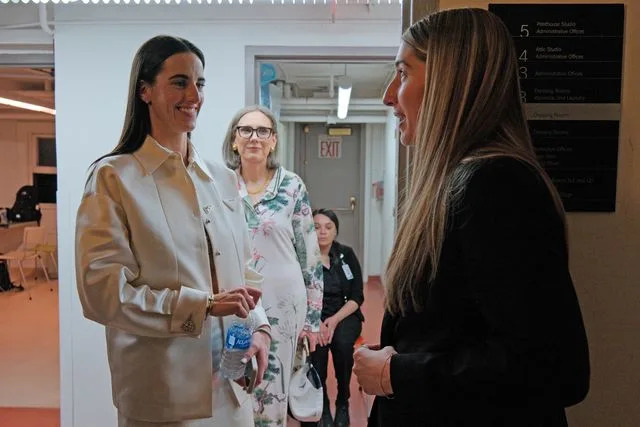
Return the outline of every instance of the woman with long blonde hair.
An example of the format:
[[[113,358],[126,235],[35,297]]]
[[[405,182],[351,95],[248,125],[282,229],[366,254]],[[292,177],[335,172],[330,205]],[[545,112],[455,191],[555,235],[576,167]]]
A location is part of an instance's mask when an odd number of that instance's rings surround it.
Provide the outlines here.
[[[496,16],[482,9],[452,9],[431,14],[411,26],[405,33],[396,60],[396,75],[387,89],[384,100],[398,116],[401,143],[414,146],[410,187],[401,214],[393,250],[385,272],[386,306],[381,335],[381,349],[363,348],[356,351],[354,371],[364,391],[377,395],[369,425],[395,425],[464,426],[491,425],[566,426],[565,408],[583,400],[589,388],[589,364],[586,334],[569,270],[564,212],[559,195],[535,157],[520,98],[516,56],[508,29]]]

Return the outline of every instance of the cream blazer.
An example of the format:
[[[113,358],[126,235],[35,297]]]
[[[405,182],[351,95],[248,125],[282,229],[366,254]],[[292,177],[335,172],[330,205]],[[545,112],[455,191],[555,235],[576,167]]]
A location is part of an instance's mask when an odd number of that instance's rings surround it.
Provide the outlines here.
[[[76,232],[76,266],[77,286],[85,317],[105,325],[114,405],[128,418],[157,422],[162,422],[211,417],[216,405],[212,401],[212,359],[211,327],[217,319],[206,315],[207,298],[213,290],[205,228],[211,239],[215,269],[220,289],[230,289],[244,285],[261,286],[262,276],[247,266],[251,252],[235,173],[221,165],[203,163],[190,143],[188,165],[184,166],[181,156],[166,149],[149,136],[140,149],[132,154],[111,156],[99,161],[90,174],[77,215]],[[259,305],[252,314],[259,325],[268,323],[264,309]],[[232,381],[235,396],[240,404],[249,396]]]

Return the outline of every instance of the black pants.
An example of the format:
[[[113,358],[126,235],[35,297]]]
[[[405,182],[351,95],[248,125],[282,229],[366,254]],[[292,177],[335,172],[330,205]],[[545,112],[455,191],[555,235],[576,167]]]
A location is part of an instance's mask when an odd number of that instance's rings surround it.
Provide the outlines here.
[[[326,384],[329,350],[331,350],[338,389],[336,401],[336,405],[348,405],[348,400],[350,396],[350,382],[352,371],[354,360],[353,362],[354,345],[362,330],[362,322],[355,314],[351,314],[337,325],[331,342],[328,346],[316,347],[316,351],[311,354],[311,360],[322,381],[324,396],[324,404],[329,405]]]

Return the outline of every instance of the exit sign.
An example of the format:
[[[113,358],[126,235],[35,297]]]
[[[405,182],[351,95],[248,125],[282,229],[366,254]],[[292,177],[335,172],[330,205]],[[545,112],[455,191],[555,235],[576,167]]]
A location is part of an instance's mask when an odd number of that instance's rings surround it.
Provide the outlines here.
[[[318,141],[318,157],[321,159],[336,159],[341,158],[341,151],[342,139],[340,136],[336,136],[320,135]]]

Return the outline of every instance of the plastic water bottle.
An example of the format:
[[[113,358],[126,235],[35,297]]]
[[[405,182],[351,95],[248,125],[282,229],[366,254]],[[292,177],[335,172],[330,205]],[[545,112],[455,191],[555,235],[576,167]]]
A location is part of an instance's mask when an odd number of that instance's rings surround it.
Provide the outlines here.
[[[240,378],[244,374],[246,365],[241,360],[251,345],[253,330],[251,318],[243,319],[233,316],[227,331],[221,359],[220,372],[223,377],[233,380]]]

